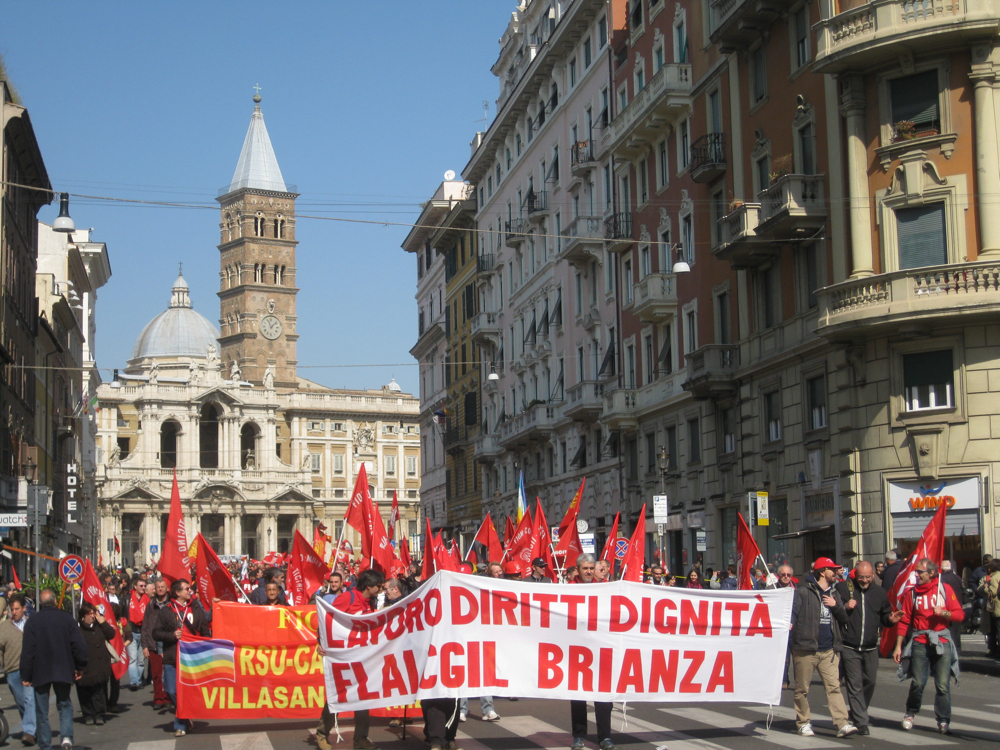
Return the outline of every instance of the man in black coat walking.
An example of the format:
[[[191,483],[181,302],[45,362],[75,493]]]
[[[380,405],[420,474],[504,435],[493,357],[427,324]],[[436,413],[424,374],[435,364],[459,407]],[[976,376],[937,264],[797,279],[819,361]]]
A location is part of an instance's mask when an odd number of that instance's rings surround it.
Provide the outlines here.
[[[63,750],[73,750],[73,708],[70,689],[87,665],[87,647],[78,625],[71,614],[56,607],[56,593],[51,589],[45,588],[40,593],[40,610],[28,620],[24,630],[20,667],[20,675],[23,685],[34,689],[37,728],[36,737],[40,748],[51,747],[52,732],[49,722],[49,704],[50,686],[55,693],[60,722],[61,745]]]
[[[902,571],[905,563],[901,560],[897,559],[897,553],[891,549],[886,555],[886,567],[883,572],[882,577],[882,588],[887,593],[892,590],[894,584],[898,576]]]
[[[177,654],[178,644],[185,631],[196,636],[209,637],[211,633],[202,608],[195,606],[192,602],[193,590],[189,580],[179,579],[171,584],[171,599],[170,604],[156,611],[156,619],[152,628],[152,639],[163,644],[163,672],[164,690],[176,708],[177,702]],[[186,734],[187,726],[181,718],[177,717],[175,708],[174,726],[175,736],[180,737]]]

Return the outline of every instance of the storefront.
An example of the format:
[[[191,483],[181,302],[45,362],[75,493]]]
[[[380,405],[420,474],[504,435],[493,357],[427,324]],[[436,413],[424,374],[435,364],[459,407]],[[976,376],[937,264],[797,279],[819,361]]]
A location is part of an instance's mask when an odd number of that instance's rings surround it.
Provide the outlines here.
[[[980,513],[982,492],[980,476],[926,481],[889,481],[887,489],[891,519],[891,537],[897,550],[905,557],[912,553],[920,537],[941,503],[947,503],[945,557],[954,561],[957,571],[960,575],[966,566],[976,567],[982,559],[982,542]]]

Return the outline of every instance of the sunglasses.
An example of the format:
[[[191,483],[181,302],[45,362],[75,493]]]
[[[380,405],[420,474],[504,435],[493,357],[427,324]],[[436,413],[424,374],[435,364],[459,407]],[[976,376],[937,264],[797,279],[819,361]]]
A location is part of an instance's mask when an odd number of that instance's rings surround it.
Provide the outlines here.
[[[930,571],[926,568],[923,569],[915,569],[915,572],[919,573],[917,574],[927,573]]]

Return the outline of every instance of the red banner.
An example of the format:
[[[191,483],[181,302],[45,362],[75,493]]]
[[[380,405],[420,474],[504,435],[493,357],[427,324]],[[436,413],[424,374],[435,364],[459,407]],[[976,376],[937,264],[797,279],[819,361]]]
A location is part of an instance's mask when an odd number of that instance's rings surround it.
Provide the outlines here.
[[[269,718],[314,719],[321,713],[326,700],[322,657],[317,650],[317,610],[315,606],[277,607],[240,604],[222,601],[213,607],[213,638],[199,638],[186,633],[178,649],[177,680],[177,716],[186,719],[246,719]],[[371,711],[373,716],[402,717],[404,706]],[[420,706],[405,707],[409,715],[414,715]],[[341,718],[349,717],[351,713],[339,713]]]

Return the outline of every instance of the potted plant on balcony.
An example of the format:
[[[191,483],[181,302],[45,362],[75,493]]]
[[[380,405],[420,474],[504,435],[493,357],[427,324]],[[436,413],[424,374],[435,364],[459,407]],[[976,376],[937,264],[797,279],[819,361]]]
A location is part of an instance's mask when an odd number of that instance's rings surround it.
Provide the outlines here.
[[[791,173],[793,168],[793,159],[792,154],[787,153],[773,159],[771,165],[771,169],[769,176],[772,186],[781,178]]]
[[[730,201],[728,207],[728,213],[732,213],[744,205],[744,201],[741,199],[737,199],[733,197],[732,191],[730,191]]]
[[[909,120],[901,120],[893,123],[894,141],[903,141],[913,139],[916,135],[916,126],[914,122]]]

